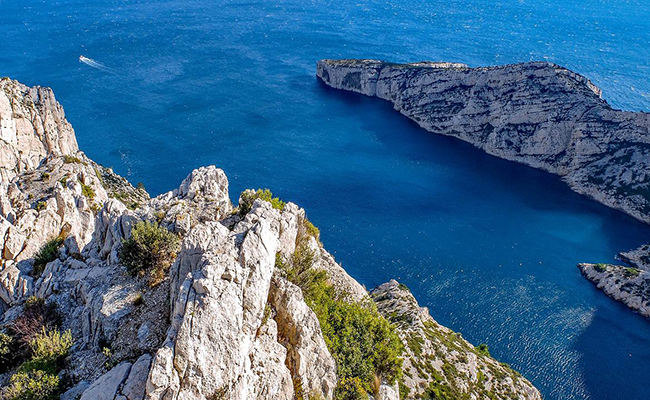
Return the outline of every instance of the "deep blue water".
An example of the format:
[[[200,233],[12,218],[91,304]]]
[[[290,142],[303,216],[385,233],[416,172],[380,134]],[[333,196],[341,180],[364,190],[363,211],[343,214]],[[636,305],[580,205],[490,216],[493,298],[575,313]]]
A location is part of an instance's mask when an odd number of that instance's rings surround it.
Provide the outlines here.
[[[0,73],[31,85],[52,86],[77,131],[78,141],[89,156],[135,182],[143,182],[153,195],[172,189],[195,167],[215,163],[229,175],[233,200],[245,187],[269,187],[278,195],[306,207],[310,218],[321,228],[324,243],[350,273],[370,288],[394,277],[407,284],[438,321],[460,332],[473,343],[489,343],[492,354],[522,372],[550,399],[647,399],[650,391],[650,323],[604,295],[578,273],[577,262],[612,261],[617,252],[630,249],[650,240],[650,227],[571,192],[558,178],[483,154],[466,143],[422,131],[381,101],[329,90],[315,80],[315,61],[321,58],[368,57],[397,61],[441,60],[463,62],[476,66],[545,59],[579,71],[604,89],[604,97],[618,108],[650,111],[650,2],[639,0],[539,0],[261,1],[54,1],[0,0]],[[107,66],[104,70],[78,63],[81,54]]]

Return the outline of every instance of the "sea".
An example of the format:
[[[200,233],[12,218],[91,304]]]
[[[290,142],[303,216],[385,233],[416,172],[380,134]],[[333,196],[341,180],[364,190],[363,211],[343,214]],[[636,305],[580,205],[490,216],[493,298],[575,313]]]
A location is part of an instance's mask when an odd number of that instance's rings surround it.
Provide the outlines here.
[[[603,96],[614,108],[650,112],[650,3],[646,0],[201,0],[0,0],[0,73],[29,85],[51,86],[76,131],[78,142],[88,156],[136,183],[142,182],[153,196],[173,189],[195,168],[214,163],[228,174],[232,201],[246,188],[270,188],[275,195],[304,207],[310,219],[321,229],[323,244],[352,276],[370,289],[393,278],[407,285],[438,322],[455,330],[475,345],[487,343],[492,355],[521,372],[540,389],[544,399],[650,399],[650,322],[602,293],[579,273],[578,262],[615,262],[616,255],[650,241],[650,227],[571,191],[558,177],[488,155],[464,142],[423,131],[383,101],[328,89],[315,78],[316,61],[323,58],[371,58],[396,62],[451,61],[480,67],[545,59],[585,75],[603,90]]]

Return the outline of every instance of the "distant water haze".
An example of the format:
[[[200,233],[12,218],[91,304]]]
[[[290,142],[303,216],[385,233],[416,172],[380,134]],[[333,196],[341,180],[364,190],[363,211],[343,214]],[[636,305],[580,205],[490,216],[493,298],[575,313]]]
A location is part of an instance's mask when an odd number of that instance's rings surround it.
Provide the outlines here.
[[[52,86],[77,134],[80,146],[90,157],[158,194],[174,188],[193,168],[214,163],[228,173],[233,202],[243,188],[269,187],[276,195],[301,205],[321,231],[324,244],[353,276],[369,288],[395,277],[406,284],[439,322],[461,332],[472,344],[488,343],[491,353],[529,378],[548,399],[647,399],[650,388],[650,322],[607,297],[579,274],[578,262],[614,262],[616,254],[650,241],[650,227],[571,192],[559,178],[487,155],[462,142],[424,132],[380,100],[329,90],[315,79],[315,61],[324,58],[373,58],[399,62],[427,60],[462,62],[472,66],[543,60],[555,62],[591,78],[614,108],[650,111],[650,3],[646,1],[457,0],[343,1],[96,1],[64,0],[57,2],[0,1],[1,44],[0,73],[31,85]],[[107,71],[81,60],[80,55],[111,70]]]

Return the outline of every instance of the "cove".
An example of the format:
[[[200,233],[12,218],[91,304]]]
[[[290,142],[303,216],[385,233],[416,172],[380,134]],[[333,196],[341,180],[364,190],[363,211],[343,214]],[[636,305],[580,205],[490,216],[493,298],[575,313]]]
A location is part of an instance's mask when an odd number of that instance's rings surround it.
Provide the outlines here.
[[[558,177],[486,155],[464,142],[424,132],[380,100],[333,91],[317,83],[314,62],[321,58],[366,57],[408,62],[426,59],[464,62],[474,66],[543,59],[559,63],[592,79],[614,106],[632,110],[650,109],[647,56],[650,33],[649,5],[639,1],[613,5],[595,1],[580,2],[440,1],[359,2],[301,1],[96,1],[24,2],[6,0],[0,3],[0,24],[3,28],[0,73],[33,85],[51,86],[76,130],[80,147],[92,158],[145,187],[154,195],[174,188],[193,168],[214,163],[228,173],[233,201],[245,187],[269,187],[278,197],[301,204],[322,233],[322,240],[352,276],[370,288],[393,277],[406,284],[439,322],[461,333],[474,344],[488,343],[492,354],[529,378],[548,399],[646,399],[650,369],[650,323],[604,295],[578,273],[577,262],[612,262],[616,252],[632,249],[650,239],[650,227],[570,191]],[[81,54],[114,70],[111,74],[78,62]]]

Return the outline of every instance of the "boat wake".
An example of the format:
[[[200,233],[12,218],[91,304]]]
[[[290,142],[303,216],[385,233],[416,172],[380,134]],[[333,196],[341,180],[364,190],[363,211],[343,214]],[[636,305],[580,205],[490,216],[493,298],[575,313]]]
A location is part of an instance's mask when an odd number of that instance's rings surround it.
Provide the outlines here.
[[[85,64],[89,66],[100,70],[106,72],[111,73],[115,73],[115,71],[101,63],[98,62],[90,58],[85,57],[80,55],[79,60],[80,62]]]

